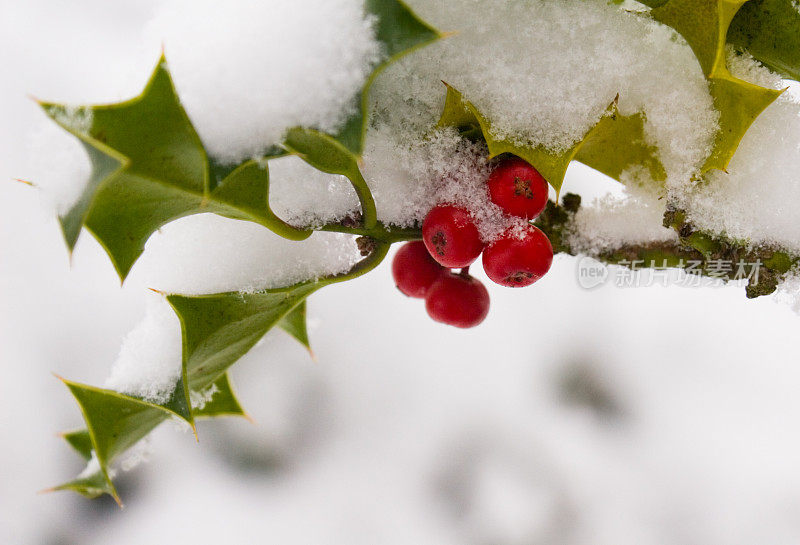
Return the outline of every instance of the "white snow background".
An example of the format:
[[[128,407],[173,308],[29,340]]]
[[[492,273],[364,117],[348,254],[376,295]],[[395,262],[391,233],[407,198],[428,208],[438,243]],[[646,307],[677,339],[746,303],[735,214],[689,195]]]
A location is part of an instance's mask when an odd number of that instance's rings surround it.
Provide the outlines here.
[[[525,292],[492,288],[492,312],[483,326],[465,333],[429,322],[419,301],[405,299],[394,290],[387,264],[360,280],[327,288],[312,297],[308,306],[317,363],[281,331],[272,333],[232,369],[240,397],[256,424],[232,419],[200,424],[200,445],[190,435],[165,425],[152,437],[150,462],[122,475],[119,487],[127,506],[122,512],[107,501],[89,501],[67,493],[39,495],[35,492],[80,472],[83,465],[55,433],[82,424],[77,406],[51,371],[86,383],[103,384],[123,340],[145,314],[147,278],[136,271],[121,289],[106,255],[88,235],[81,238],[70,267],[57,225],[38,191],[11,181],[40,165],[30,150],[43,117],[27,95],[76,102],[110,100],[126,85],[135,90],[145,80],[157,54],[141,40],[160,0],[0,1],[0,385],[0,544],[85,544],[161,542],[190,543],[372,544],[792,545],[800,542],[800,362],[798,356],[800,317],[769,299],[746,301],[741,287],[714,289],[659,288],[582,290],[575,281],[576,259],[560,256],[547,277]],[[590,200],[618,187],[577,164],[571,168],[564,186]],[[593,395],[575,396],[563,384],[576,375]]]

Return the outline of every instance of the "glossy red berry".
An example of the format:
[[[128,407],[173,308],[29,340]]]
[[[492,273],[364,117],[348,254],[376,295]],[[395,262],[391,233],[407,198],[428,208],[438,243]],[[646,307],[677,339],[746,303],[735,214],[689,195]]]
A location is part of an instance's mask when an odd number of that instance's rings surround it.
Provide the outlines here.
[[[461,328],[468,328],[476,326],[485,319],[489,311],[490,301],[488,292],[481,282],[470,276],[448,272],[435,282],[430,288],[426,297],[426,309],[430,317],[435,321]]]
[[[424,221],[422,230],[424,243],[432,257],[442,266],[450,268],[460,268],[467,267],[477,259],[484,247],[479,232],[468,211],[462,208],[451,205],[438,205],[430,211]]]
[[[529,226],[521,238],[517,237],[515,233],[507,232],[497,240],[488,245],[483,254],[483,266],[488,277],[493,281],[501,285],[511,287],[522,287],[531,285],[547,273],[552,263],[553,257],[553,251],[550,241],[542,231],[533,226]]]
[[[392,264],[392,274],[397,288],[407,296],[418,298],[424,298],[431,285],[448,271],[433,259],[422,241],[414,241],[404,244],[395,254]]]
[[[489,176],[488,185],[491,201],[503,209],[507,214],[527,219],[533,219],[539,216],[547,204],[549,188],[547,181],[535,168],[520,158],[515,157],[501,161]]]

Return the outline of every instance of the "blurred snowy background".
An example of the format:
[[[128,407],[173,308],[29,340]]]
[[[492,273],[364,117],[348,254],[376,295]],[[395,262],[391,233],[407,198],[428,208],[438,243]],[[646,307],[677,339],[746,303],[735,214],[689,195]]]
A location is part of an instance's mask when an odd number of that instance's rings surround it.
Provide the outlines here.
[[[157,54],[143,46],[142,33],[159,0],[0,1],[0,358],[0,543],[66,545],[116,542],[336,544],[615,545],[788,545],[800,543],[800,335],[800,318],[787,306],[768,299],[746,301],[741,287],[699,290],[677,287],[580,289],[575,279],[577,259],[559,256],[547,277],[525,292],[492,288],[492,312],[477,330],[458,331],[431,323],[419,303],[396,293],[386,264],[358,281],[330,287],[311,297],[309,311],[316,363],[290,338],[277,330],[232,369],[240,397],[255,423],[235,419],[201,423],[199,446],[189,434],[165,425],[153,435],[151,461],[124,475],[118,485],[127,507],[121,511],[108,498],[90,501],[65,493],[35,494],[81,470],[83,464],[55,434],[82,423],[77,406],[51,371],[82,382],[102,384],[126,334],[144,316],[147,284],[135,271],[122,289],[104,252],[90,237],[82,237],[70,266],[58,226],[37,190],[11,181],[30,172],[37,157],[31,147],[44,116],[26,95],[83,103],[113,95],[121,80],[143,82]],[[613,184],[577,165],[570,170],[565,186],[591,197],[615,190]]]

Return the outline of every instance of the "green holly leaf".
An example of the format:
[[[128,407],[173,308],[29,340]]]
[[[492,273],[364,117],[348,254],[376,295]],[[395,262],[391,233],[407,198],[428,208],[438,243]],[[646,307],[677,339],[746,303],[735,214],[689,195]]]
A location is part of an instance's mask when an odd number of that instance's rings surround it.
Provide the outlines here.
[[[537,169],[558,193],[561,188],[567,168],[574,158],[618,180],[623,171],[636,164],[648,168],[654,180],[663,181],[667,175],[657,157],[656,148],[645,143],[642,115],[623,116],[618,113],[615,100],[598,122],[581,140],[564,152],[555,153],[542,147],[524,147],[510,141],[498,140],[492,136],[490,123],[460,92],[446,84],[447,88],[444,110],[437,125],[455,127],[466,137],[472,138],[478,134],[485,140],[491,158],[507,153],[521,157]]]
[[[316,290],[331,284],[352,279],[364,274],[378,265],[388,253],[390,243],[376,242],[372,252],[346,272],[286,287],[250,294],[233,292],[199,296],[168,295],[167,300],[178,315],[181,324],[183,357],[182,376],[175,388],[175,393],[183,391],[186,399],[191,399],[191,392],[204,398],[211,395],[201,408],[192,409],[189,404],[189,420],[192,424],[195,418],[226,416],[246,416],[234,393],[227,372],[230,366],[245,354],[275,325],[288,330],[298,339],[304,330],[305,299]],[[174,410],[175,402],[158,405],[124,394],[64,380],[79,404],[88,428],[64,434],[65,440],[87,461],[95,457],[98,465],[97,471],[60,485],[51,490],[72,490],[91,497],[107,492],[119,501],[111,479],[110,466],[120,454],[135,444],[166,419],[185,416]]]
[[[87,425],[87,431],[72,432],[64,437],[86,460],[87,446],[86,440],[87,434],[91,445],[88,459],[95,456],[98,466],[97,470],[88,476],[82,476],[56,487],[52,490],[73,490],[91,497],[104,493],[111,494],[119,503],[119,498],[111,480],[110,465],[121,454],[142,439],[160,423],[171,416],[179,416],[164,407],[116,392],[64,380],[78,403]]]
[[[316,130],[301,128],[295,128],[288,131],[283,146],[290,152],[296,155],[315,168],[326,173],[344,175],[350,180],[360,201],[362,210],[363,226],[367,229],[374,228],[377,224],[377,214],[374,200],[370,190],[360,170],[357,156],[333,137]]]
[[[99,388],[64,380],[64,382],[75,397],[85,418],[93,450],[103,468],[115,460],[117,456],[132,446],[145,436],[156,425],[167,418],[182,416],[162,406],[111,390]]]
[[[282,146],[321,171],[343,175],[350,179],[359,198],[362,208],[363,226],[369,230],[377,225],[377,216],[372,195],[359,169],[359,162],[363,149],[368,117],[369,102],[368,97],[370,87],[382,70],[399,58],[442,37],[440,33],[420,19],[400,0],[365,0],[365,9],[375,20],[376,39],[380,44],[385,56],[383,61],[374,68],[364,85],[358,97],[359,107],[348,119],[338,134],[330,135],[310,127],[296,127],[289,130]]]
[[[454,127],[462,136],[471,140],[482,140],[486,141],[483,130],[483,126],[475,108],[465,100],[461,92],[443,81],[446,88],[445,102],[442,113],[437,124],[438,127]]]
[[[176,403],[172,400],[162,405],[149,402],[110,390],[94,387],[63,380],[78,402],[87,425],[87,429],[70,432],[62,436],[86,461],[96,458],[97,470],[56,487],[51,490],[72,490],[93,498],[102,493],[108,493],[119,501],[111,479],[112,475],[111,465],[118,456],[142,439],[164,420],[177,417],[187,421],[194,427],[194,418],[227,415],[245,415],[235,396],[226,374],[213,384],[213,398],[201,409],[192,412],[187,403],[184,411],[182,403]],[[176,392],[181,392],[186,381],[184,376],[176,386]],[[182,407],[178,413],[174,407]]]
[[[147,403],[119,393],[64,381],[78,400],[89,428],[65,433],[61,436],[88,462],[95,456],[97,460],[97,470],[52,488],[47,491],[71,490],[92,499],[102,494],[108,494],[120,501],[112,482],[111,462],[121,453],[151,432],[159,424],[173,415],[162,406]],[[201,408],[192,411],[192,418],[205,418],[225,416],[246,416],[233,390],[228,375],[224,374],[211,386],[213,395]]]
[[[93,448],[91,441],[91,437],[87,429],[81,429],[61,434],[61,437],[71,446],[87,461],[91,458],[91,452]]]
[[[283,156],[286,152],[276,152],[271,156],[258,160],[249,160],[236,167],[227,174],[212,193],[212,198],[217,202],[230,205],[231,209],[217,212],[221,215],[235,219],[254,221],[254,217],[260,219],[256,222],[265,226],[278,235],[289,240],[306,240],[314,231],[297,228],[280,219],[272,210],[269,204],[269,171],[267,159]]]
[[[727,36],[727,41],[740,49],[746,50],[762,63],[787,78],[800,81],[800,14],[796,0],[750,0],[738,11],[730,25]]]
[[[102,471],[98,470],[83,476],[78,477],[70,481],[49,489],[45,490],[45,492],[68,490],[76,492],[87,498],[95,498],[105,494],[112,496],[119,505],[122,506],[121,501],[111,481]]]
[[[714,107],[720,112],[720,129],[716,135],[712,153],[707,159],[703,167],[703,173],[712,169],[726,170],[742,139],[756,118],[773,102],[781,95],[783,91],[764,88],[735,78],[729,75],[721,75],[709,79],[709,89],[714,101]]]
[[[758,60],[776,72],[789,79],[800,80],[800,14],[795,0],[748,0],[741,5],[728,23],[726,41],[742,50],[746,50]],[[709,2],[691,2],[690,10],[695,4],[700,11],[700,17],[720,28],[725,19],[709,14]],[[651,8],[659,8],[667,4],[669,0],[638,0]],[[727,10],[736,9],[736,2],[728,6]]]
[[[343,128],[333,137],[355,156],[360,156],[363,150],[368,114],[368,96],[370,87],[382,70],[399,58],[442,37],[438,31],[417,17],[405,3],[399,0],[365,0],[365,11],[375,19],[375,36],[380,45],[385,56],[383,61],[375,68],[366,81],[358,98],[359,108],[345,123]]]
[[[92,233],[106,250],[122,281],[143,251],[147,239],[161,226],[180,217],[203,212],[212,212],[231,218],[252,221],[273,229],[282,236],[299,241],[311,235],[310,231],[296,229],[277,219],[268,206],[268,176],[265,168],[259,171],[255,162],[249,162],[220,180],[219,169],[212,165],[177,96],[163,56],[141,95],[125,102],[110,105],[74,107],[50,103],[40,103],[51,118],[81,141],[92,163],[92,172],[83,192],[76,204],[59,219],[70,251],[75,246],[81,226]]]
[[[628,116],[620,115],[614,103],[609,113],[591,130],[580,144],[574,159],[620,182],[623,172],[634,166],[643,167],[649,171],[651,179],[657,182],[666,181],[666,172],[658,157],[658,148],[647,143],[644,134],[644,116],[638,113]]]
[[[84,140],[80,141],[90,160],[91,168],[91,173],[78,200],[66,213],[60,216],[59,220],[66,243],[70,252],[74,249],[81,231],[87,218],[96,193],[103,181],[120,172],[123,168],[124,158],[117,155],[110,149],[103,151],[88,144]]]
[[[201,391],[221,377],[230,366],[254,346],[265,334],[308,296],[322,286],[321,282],[309,282],[287,288],[251,294],[233,292],[202,296],[170,295],[167,299],[180,319],[183,333],[183,357],[189,380],[190,390]]]
[[[247,417],[234,392],[228,373],[225,373],[211,385],[208,393],[212,396],[210,400],[204,403],[201,408],[193,409],[193,414],[195,418],[208,418],[224,416],[238,416]]]
[[[150,237],[163,224],[191,214],[209,212],[236,219],[256,222],[291,240],[302,240],[311,235],[310,231],[296,228],[277,218],[268,205],[268,175],[264,161],[250,161],[240,165],[222,165],[210,160],[178,99],[163,55],[143,92],[132,100],[110,105],[73,107],[45,102],[40,104],[50,117],[81,141],[91,161],[92,171],[78,200],[60,219],[63,234],[71,252],[83,227],[93,234],[105,249],[123,282]],[[397,58],[440,37],[439,32],[423,22],[400,0],[366,0],[365,8],[375,19],[376,36],[386,57],[371,73],[360,94],[360,106],[337,135],[327,135],[313,129],[297,128],[290,130],[286,140],[287,147],[317,168],[350,177],[361,201],[365,228],[373,228],[377,221],[371,194],[358,168],[366,128],[369,87],[380,72]],[[276,149],[268,153],[267,158],[283,155],[284,151]]]
[[[280,321],[278,326],[299,342],[313,355],[311,349],[307,330],[306,311],[306,300],[298,305],[287,315]]]
[[[735,14],[747,0],[670,0],[661,6],[653,8],[650,13],[654,19],[673,28],[681,34],[691,47],[705,74],[710,78],[727,73],[725,44],[728,29]]]
[[[781,92],[751,84],[733,77],[728,70],[726,44],[729,28],[737,13],[748,0],[670,0],[653,8],[650,13],[654,19],[673,28],[681,34],[690,45],[708,80],[715,107],[720,113],[720,129],[716,136],[712,152],[703,167],[703,172],[713,169],[725,170],[746,132],[758,115],[779,96]]]
[[[654,8],[662,6],[670,0],[637,0],[642,4],[651,8]],[[625,2],[625,0],[613,0],[613,4],[621,4]]]
[[[381,262],[388,252],[389,243],[376,243],[371,254],[357,263],[347,272],[289,286],[252,293],[230,292],[198,296],[170,295],[166,298],[181,322],[183,363],[186,371],[190,391],[202,391],[220,378],[228,368],[252,348],[264,335],[288,316],[313,293],[324,286],[355,278],[371,270]]]

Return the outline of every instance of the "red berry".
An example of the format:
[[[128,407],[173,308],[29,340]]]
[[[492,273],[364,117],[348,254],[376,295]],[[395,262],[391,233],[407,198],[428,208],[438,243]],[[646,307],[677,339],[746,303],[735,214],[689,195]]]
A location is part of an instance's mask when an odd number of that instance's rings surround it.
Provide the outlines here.
[[[493,281],[501,285],[511,287],[522,287],[531,285],[547,273],[552,263],[553,257],[553,251],[550,241],[542,231],[533,226],[528,226],[521,239],[511,232],[507,232],[487,247],[483,254],[483,266],[488,277]]]
[[[472,220],[468,211],[462,208],[451,205],[438,205],[430,211],[424,221],[422,230],[424,243],[433,258],[444,267],[453,268],[460,268],[467,267],[477,259],[484,247],[477,228]]]
[[[392,274],[397,288],[407,296],[418,298],[424,298],[430,286],[444,274],[448,271],[437,263],[430,255],[422,241],[411,241],[402,246],[395,255],[392,264]]]
[[[503,209],[507,214],[531,220],[539,216],[547,204],[549,187],[547,182],[535,168],[520,158],[513,157],[502,161],[490,174],[488,184],[491,201]]]
[[[426,309],[430,317],[435,321],[461,328],[468,328],[476,326],[482,322],[488,314],[490,303],[488,292],[481,282],[471,276],[456,274],[449,272],[442,276],[431,286],[426,297]]]

